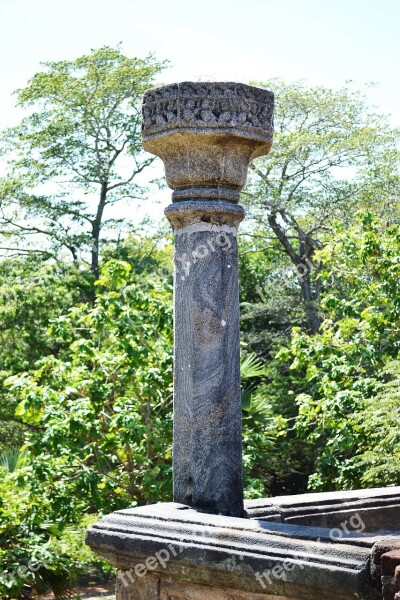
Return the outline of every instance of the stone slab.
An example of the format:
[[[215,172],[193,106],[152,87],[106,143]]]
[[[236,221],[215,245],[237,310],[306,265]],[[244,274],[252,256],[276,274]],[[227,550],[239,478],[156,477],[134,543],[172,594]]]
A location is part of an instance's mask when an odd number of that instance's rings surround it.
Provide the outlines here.
[[[163,579],[186,581],[188,586],[200,585],[249,593],[311,599],[368,598],[379,597],[372,583],[369,564],[371,549],[378,538],[365,534],[353,534],[333,542],[329,535],[329,530],[270,522],[259,519],[244,519],[199,513],[182,505],[171,503],[119,511],[107,517],[88,531],[87,542],[96,552],[109,560],[117,567],[124,570],[135,569],[139,564],[139,573],[149,557],[156,557],[156,565],[152,564],[155,574]],[[291,569],[281,569],[285,562]],[[262,576],[264,587],[259,581]]]
[[[357,514],[363,522],[367,531],[393,531],[400,530],[400,487],[388,487],[362,490],[304,494],[247,501],[245,508],[250,518],[261,518],[280,522],[321,527],[335,528],[339,527],[347,520]]]

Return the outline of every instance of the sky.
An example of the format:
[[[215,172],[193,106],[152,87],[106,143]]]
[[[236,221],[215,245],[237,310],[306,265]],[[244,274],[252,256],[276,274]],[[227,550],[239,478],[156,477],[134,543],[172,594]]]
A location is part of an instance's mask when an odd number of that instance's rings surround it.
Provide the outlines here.
[[[115,45],[122,41],[123,51],[129,56],[143,56],[153,51],[159,59],[170,59],[171,67],[163,76],[164,82],[199,79],[248,81],[279,77],[289,81],[302,79],[311,84],[338,87],[348,79],[360,86],[371,81],[381,84],[368,92],[371,100],[383,112],[392,114],[392,122],[400,126],[400,85],[399,66],[400,44],[400,0],[200,0],[194,2],[184,0],[0,0],[0,129],[16,123],[21,115],[14,107],[13,90],[26,84],[27,80],[39,69],[41,61],[72,59],[102,45]]]
[[[393,125],[400,125],[400,85],[399,66],[400,44],[400,0],[200,0],[194,2],[184,0],[0,0],[0,129],[17,124],[22,114],[14,105],[13,90],[24,86],[30,77],[39,70],[41,62],[73,59],[103,45],[114,46],[121,42],[125,55],[142,57],[153,51],[159,59],[168,59],[172,66],[162,75],[164,83],[186,80],[231,80],[245,82],[279,77],[287,81],[303,80],[310,85],[322,85],[337,88],[350,79],[360,88],[371,81],[379,85],[367,88],[368,99],[383,113],[389,114]]]

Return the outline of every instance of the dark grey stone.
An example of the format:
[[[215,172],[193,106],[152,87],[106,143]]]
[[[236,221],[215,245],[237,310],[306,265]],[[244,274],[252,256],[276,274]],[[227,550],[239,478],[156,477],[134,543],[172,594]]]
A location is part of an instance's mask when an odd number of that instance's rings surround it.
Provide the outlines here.
[[[193,83],[185,82],[146,92],[143,104],[143,147],[163,159],[169,186],[174,190],[173,203],[165,212],[175,231],[175,298],[174,329],[175,351],[174,380],[174,499],[203,512],[243,517],[242,445],[240,379],[237,228],[244,215],[243,209],[238,203],[240,191],[245,182],[249,163],[255,157],[268,153],[272,143],[273,93],[262,89],[235,83]]]
[[[175,578],[180,581],[186,581],[189,591],[192,584],[206,585],[221,589],[226,588],[261,594],[276,594],[286,597],[314,599],[359,598],[363,599],[380,597],[371,576],[370,565],[371,551],[375,543],[393,535],[350,532],[337,539],[332,539],[330,529],[269,522],[262,519],[244,519],[199,513],[186,506],[170,503],[119,511],[105,518],[87,533],[87,542],[90,546],[120,569],[130,569],[135,564],[144,562],[148,556],[156,556],[161,551],[167,549],[169,557],[164,563],[154,570],[162,578]],[[289,571],[284,569],[281,577],[271,577],[272,569],[281,567],[288,560],[292,567]],[[260,585],[259,575],[264,573],[271,575],[263,579],[265,587]]]
[[[240,376],[239,351],[239,311],[238,264],[236,230],[221,213],[223,223],[195,222],[175,230],[175,353],[174,376],[174,500],[206,512],[236,516],[243,516],[242,447]],[[173,221],[176,214],[172,206],[167,214]],[[235,219],[243,217],[237,207]],[[186,208],[185,215],[190,214],[190,209]],[[178,211],[182,215],[181,204]]]

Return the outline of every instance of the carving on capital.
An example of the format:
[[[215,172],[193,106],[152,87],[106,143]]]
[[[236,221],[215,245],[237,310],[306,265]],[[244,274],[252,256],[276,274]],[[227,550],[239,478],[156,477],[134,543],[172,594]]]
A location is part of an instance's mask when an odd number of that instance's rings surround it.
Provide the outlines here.
[[[268,154],[272,144],[274,94],[268,90],[237,83],[216,83],[186,82],[149,90],[145,93],[143,103],[143,148],[161,158],[164,163],[167,182],[170,188],[177,191],[173,197],[173,202],[191,199],[219,199],[238,203],[239,193],[245,183],[249,164],[254,158]]]
[[[195,83],[185,82],[149,90],[144,94],[143,109],[143,135],[144,139],[160,133],[172,132],[180,130],[213,131],[221,131],[225,133],[230,129],[237,131],[240,135],[268,143],[272,142],[274,97],[273,93],[261,88],[235,83]]]

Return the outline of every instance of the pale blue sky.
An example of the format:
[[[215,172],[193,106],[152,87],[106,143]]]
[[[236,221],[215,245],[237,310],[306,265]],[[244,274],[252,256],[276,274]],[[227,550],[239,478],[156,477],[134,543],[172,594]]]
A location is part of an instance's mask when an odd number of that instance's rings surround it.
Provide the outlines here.
[[[202,78],[245,81],[279,76],[287,80],[304,79],[310,83],[337,87],[350,78],[360,85],[373,81],[381,85],[369,92],[371,99],[382,111],[393,114],[393,123],[400,125],[400,83],[399,66],[400,44],[400,0],[218,0],[189,1],[175,0],[0,0],[0,129],[16,123],[21,115],[13,106],[12,90],[23,85],[39,67],[40,61],[74,58],[104,44],[113,45],[122,41],[125,54],[141,56],[153,50],[160,59],[169,58],[173,66],[164,76],[164,82]]]
[[[171,67],[163,76],[163,82],[197,79],[249,81],[280,77],[288,81],[303,79],[310,84],[339,87],[347,80],[352,80],[361,87],[367,82],[378,82],[379,86],[367,89],[370,100],[384,113],[391,114],[393,125],[400,125],[400,93],[399,58],[400,0],[200,0],[196,2],[176,0],[0,0],[0,129],[17,124],[22,115],[14,106],[13,90],[24,85],[40,67],[40,62],[75,58],[105,44],[113,46],[122,41],[124,52],[130,56],[143,56],[153,51],[159,59],[170,59]],[[165,205],[170,201],[170,191],[153,189],[150,194],[151,202],[145,201],[133,211],[129,206],[112,207],[113,216],[131,216],[138,220],[148,213],[156,223],[163,215],[159,202]],[[150,176],[163,176],[162,165],[156,162],[152,170],[143,175],[145,183]]]

